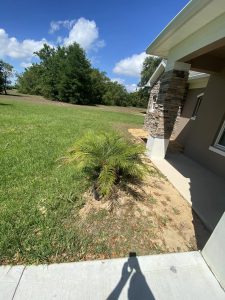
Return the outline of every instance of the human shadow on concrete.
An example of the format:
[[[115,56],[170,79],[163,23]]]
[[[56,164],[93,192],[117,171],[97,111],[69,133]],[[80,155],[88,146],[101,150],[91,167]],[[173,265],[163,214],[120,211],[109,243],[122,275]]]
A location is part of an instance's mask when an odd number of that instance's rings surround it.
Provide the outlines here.
[[[135,300],[139,299],[144,300],[155,300],[155,298],[152,293],[141,270],[138,260],[136,256],[136,253],[130,253],[129,256],[128,261],[124,263],[122,270],[121,277],[115,288],[107,298],[107,300],[115,300],[119,299],[119,297],[125,285],[130,278],[129,285],[127,299],[131,300]]]

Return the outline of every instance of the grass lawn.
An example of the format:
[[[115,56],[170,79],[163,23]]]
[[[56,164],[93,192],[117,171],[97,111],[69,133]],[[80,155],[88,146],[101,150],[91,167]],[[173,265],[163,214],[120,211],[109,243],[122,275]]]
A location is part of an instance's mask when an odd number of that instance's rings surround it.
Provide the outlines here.
[[[154,167],[148,159],[144,158],[151,171],[140,186],[127,185],[117,192],[115,206],[111,213],[108,208],[110,203],[106,201],[94,201],[93,196],[87,193],[89,184],[83,174],[68,166],[59,167],[58,160],[77,139],[90,129],[96,132],[117,129],[123,134],[131,133],[133,137],[142,137],[143,110],[126,108],[110,107],[84,107],[52,102],[36,96],[0,96],[0,264],[23,264],[62,262],[120,257],[127,256],[129,252],[136,252],[138,256],[158,253],[197,250],[206,240],[208,233],[198,218],[194,215],[190,206],[173,187]]]
[[[98,257],[105,256],[110,258],[113,252],[117,252],[109,244],[102,228],[90,231],[80,223],[79,209],[84,205],[83,193],[89,185],[82,173],[74,172],[72,167],[60,167],[56,160],[64,155],[65,151],[87,130],[106,131],[116,128],[139,127],[143,124],[143,116],[130,112],[118,112],[95,108],[62,106],[25,101],[20,97],[16,100],[9,96],[1,96],[0,101],[0,241],[0,264],[6,264],[55,262],[86,259],[88,255]],[[96,220],[104,220],[107,213],[104,209],[99,212],[87,218],[88,226],[94,228]],[[133,234],[130,228],[126,234]]]

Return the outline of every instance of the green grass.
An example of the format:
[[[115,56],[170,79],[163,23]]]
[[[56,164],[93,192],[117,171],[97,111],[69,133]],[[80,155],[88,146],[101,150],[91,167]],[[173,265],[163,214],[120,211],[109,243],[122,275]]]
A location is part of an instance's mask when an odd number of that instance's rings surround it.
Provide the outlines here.
[[[143,122],[143,117],[135,114],[105,111],[101,109],[58,106],[50,104],[39,104],[31,103],[20,100],[13,101],[8,98],[0,98],[0,238],[0,263],[43,263],[76,260],[82,259],[90,245],[91,241],[88,235],[81,234],[79,226],[74,226],[79,218],[78,212],[84,203],[82,195],[89,185],[82,173],[74,172],[73,167],[59,167],[56,160],[61,157],[72,144],[88,130],[101,131],[107,131],[120,124],[132,127],[140,127]],[[103,247],[100,243],[93,251],[100,251]],[[70,222],[74,222],[73,227]]]
[[[150,199],[148,199],[151,204],[153,205],[157,203],[157,199],[156,199],[152,196],[150,197],[148,198]]]

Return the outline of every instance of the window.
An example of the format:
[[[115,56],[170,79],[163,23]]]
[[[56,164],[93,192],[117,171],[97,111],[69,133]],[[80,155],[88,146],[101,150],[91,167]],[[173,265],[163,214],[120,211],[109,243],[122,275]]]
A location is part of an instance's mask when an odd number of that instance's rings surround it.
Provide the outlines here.
[[[224,121],[217,137],[213,146],[210,146],[209,149],[210,150],[217,153],[218,154],[223,155],[221,156],[225,156],[225,119]]]
[[[203,98],[204,93],[201,93],[201,94],[197,96],[197,102],[194,109],[191,119],[194,120],[196,119],[198,112],[200,106]]]
[[[225,151],[225,121],[224,121],[221,129],[219,133],[214,146],[219,149],[223,151]]]

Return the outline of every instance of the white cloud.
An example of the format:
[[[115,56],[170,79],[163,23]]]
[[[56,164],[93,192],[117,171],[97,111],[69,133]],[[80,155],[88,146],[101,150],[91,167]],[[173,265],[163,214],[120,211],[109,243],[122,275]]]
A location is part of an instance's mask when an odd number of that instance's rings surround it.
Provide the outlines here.
[[[111,81],[116,82],[118,82],[120,84],[124,84],[125,80],[121,78],[112,78]]]
[[[133,92],[139,89],[137,86],[138,85],[134,83],[132,84],[126,84],[125,86],[128,92]]]
[[[30,67],[32,64],[31,62],[21,62],[20,65],[21,67],[26,68]]]
[[[56,40],[57,43],[60,44],[63,42],[63,37],[62,36],[58,36]]]
[[[51,30],[57,31],[60,26],[70,29],[68,37],[64,38],[61,36],[57,36],[57,42],[61,44],[68,45],[74,42],[78,43],[86,50],[96,50],[101,47],[105,45],[104,41],[99,39],[99,32],[97,27],[95,21],[91,21],[84,18],[79,18],[76,23],[74,20],[69,21],[69,20],[53,22],[51,24]],[[34,52],[38,51],[42,48],[44,43],[50,44],[46,39],[39,40],[29,39],[25,39],[20,41],[15,37],[10,37],[5,30],[0,28],[0,58],[7,57],[20,60],[20,67],[26,68],[32,65],[32,59],[34,56]],[[139,76],[141,70],[142,64],[144,60],[147,55],[143,52],[139,54],[135,54],[130,57],[123,59],[117,63],[113,70],[114,73],[131,76]],[[128,92],[132,92],[136,90],[138,86],[134,83],[128,85],[125,80],[119,77],[117,77],[110,80],[115,81],[125,86]]]
[[[75,42],[76,42],[81,45],[80,46],[86,50],[88,50],[92,49],[97,50],[97,49],[105,46],[105,44],[103,40],[99,40],[99,35],[98,28],[96,25],[95,21],[91,21],[84,18],[81,18],[77,20],[77,21],[73,26],[69,33],[68,38],[67,36],[64,40],[64,44],[67,46]]]
[[[111,78],[111,81],[115,82],[119,82],[118,83],[123,85],[126,89],[129,92],[133,92],[139,89],[140,88],[138,88],[136,83],[128,84],[126,83],[125,79],[119,78],[120,77],[116,78]]]
[[[26,39],[20,42],[14,37],[9,37],[5,30],[0,28],[0,57],[4,57],[7,56],[11,58],[17,59],[21,59],[25,58],[28,59],[35,55],[33,54],[35,51],[39,51],[43,46],[44,43],[48,42],[44,39],[38,41],[31,39]]]
[[[143,52],[139,54],[135,54],[131,56],[121,60],[117,63],[113,69],[113,71],[114,73],[128,76],[135,77],[139,77],[140,75],[140,74],[144,60],[147,56],[148,55],[144,52]]]
[[[91,21],[84,18],[81,18],[76,21],[74,20],[52,21],[50,25],[50,32],[53,33],[58,30],[62,28],[67,28],[68,32],[67,36],[61,36],[55,37],[55,44],[58,44],[67,46],[75,42],[79,43],[86,51],[91,50],[89,49],[96,51],[100,48],[105,46],[105,42],[99,39],[99,31],[95,21]],[[45,43],[54,46],[54,43],[50,43],[44,38],[40,40],[30,39],[19,40],[15,37],[11,36],[2,28],[0,28],[0,59],[7,57],[12,59],[19,60],[20,66],[23,67],[29,67],[35,56],[34,53],[38,51],[42,48]]]
[[[58,21],[52,21],[50,24],[50,26],[49,33],[52,34],[57,31],[58,31],[62,28],[64,28],[71,29],[75,22],[75,20],[60,20]]]

